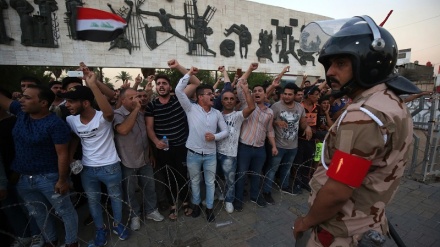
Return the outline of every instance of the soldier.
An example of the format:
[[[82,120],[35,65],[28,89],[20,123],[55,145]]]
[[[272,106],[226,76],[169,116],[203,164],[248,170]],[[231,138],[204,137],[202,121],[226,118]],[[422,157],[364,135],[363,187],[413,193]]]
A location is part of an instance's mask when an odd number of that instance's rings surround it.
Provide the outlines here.
[[[308,229],[313,228],[307,246],[357,246],[363,244],[367,246],[382,246],[385,240],[383,236],[388,233],[388,226],[384,207],[389,204],[399,185],[407,161],[412,138],[413,127],[411,117],[405,104],[397,95],[403,93],[416,93],[421,91],[405,78],[392,74],[397,58],[397,46],[395,40],[387,30],[377,26],[369,16],[350,18],[324,45],[320,52],[319,61],[325,68],[327,81],[332,87],[349,96],[353,102],[330,129],[325,141],[320,164],[310,182],[312,191],[309,201],[311,208],[305,217],[298,217],[295,222],[293,232],[297,240]],[[373,241],[370,237],[374,233],[377,237],[377,241]],[[330,22],[316,22],[322,26]],[[311,32],[306,26],[304,32]]]

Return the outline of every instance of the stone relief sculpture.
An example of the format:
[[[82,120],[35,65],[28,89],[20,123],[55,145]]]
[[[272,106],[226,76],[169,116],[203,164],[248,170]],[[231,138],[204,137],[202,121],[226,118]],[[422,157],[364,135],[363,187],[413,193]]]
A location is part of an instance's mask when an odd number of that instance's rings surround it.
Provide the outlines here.
[[[158,18],[162,26],[150,27],[145,23],[146,38],[148,46],[152,49],[154,49],[158,46],[157,41],[157,37],[156,33],[157,31],[169,33],[185,41],[186,42],[190,42],[186,37],[182,35],[173,28],[170,22],[170,18],[177,19],[186,19],[186,16],[177,16],[167,13],[164,8],[159,9],[159,12],[144,11],[139,9],[137,6],[136,14],[141,15],[147,15],[154,16]]]
[[[228,29],[225,29],[225,36],[229,36],[232,33],[236,33],[239,37],[239,46],[241,58],[247,58],[248,50],[248,45],[251,44],[252,38],[252,36],[247,27],[243,24],[240,25],[234,24]],[[242,50],[245,49],[245,52],[244,57]]]
[[[0,44],[5,44],[9,45],[14,39],[8,36],[6,32],[6,28],[3,16],[3,9],[7,9],[8,7],[8,3],[7,5],[6,0],[0,0]]]
[[[203,15],[201,16],[199,15],[197,5],[197,0],[192,0],[192,3],[188,1],[184,3],[185,16],[187,16],[186,23],[186,27],[190,41],[188,45],[188,55],[194,55],[203,56],[209,53],[216,57],[216,52],[210,49],[207,42],[207,36],[213,34],[212,28],[207,26],[215,13],[216,9],[208,5]]]
[[[47,47],[58,47],[57,41],[59,37],[57,17],[53,12],[58,10],[57,3],[55,0],[34,0],[34,3],[39,6],[39,15],[30,16],[34,10],[33,6],[25,0],[11,0],[10,3],[11,7],[16,10],[20,18],[20,25],[22,33],[21,40],[21,44],[26,46]]]
[[[300,59],[296,53],[295,50],[295,44],[300,42],[298,41],[300,40],[295,40],[293,36],[291,35],[289,35],[289,50],[288,50],[285,52],[287,57],[287,64],[288,62],[288,58],[287,54],[291,54],[294,58],[302,64]]]
[[[132,43],[127,36],[127,29],[130,24],[131,15],[133,8],[134,4],[133,1],[125,0],[124,1],[129,7],[130,8],[126,8],[125,6],[118,10],[118,13],[113,9],[111,4],[107,4],[111,11],[115,14],[119,15],[127,22],[127,26],[124,28],[124,32],[115,39],[115,40],[111,41],[109,50],[111,50],[115,48],[124,49],[128,49],[130,55],[133,47]]]
[[[262,58],[266,58],[273,62],[271,49],[272,49],[273,36],[272,31],[269,34],[267,30],[265,30],[261,29],[261,31],[259,35],[259,41],[260,47],[257,51],[256,54],[259,59]]]
[[[281,40],[281,49],[279,53],[279,58],[278,63],[282,63],[287,64],[289,63],[289,59],[288,55],[291,54],[299,61],[299,59],[294,49],[295,43],[295,41],[292,35],[293,32],[292,27],[286,26],[283,27],[277,26],[277,40]]]
[[[223,56],[228,57],[235,56],[235,43],[234,41],[229,39],[226,39],[222,41],[220,45],[220,54]]]
[[[75,40],[77,39],[76,30],[76,25],[77,17],[76,19],[77,13],[77,7],[81,7],[85,4],[80,0],[66,0],[66,8],[67,12],[64,14],[67,16],[64,20],[68,25],[68,37]]]

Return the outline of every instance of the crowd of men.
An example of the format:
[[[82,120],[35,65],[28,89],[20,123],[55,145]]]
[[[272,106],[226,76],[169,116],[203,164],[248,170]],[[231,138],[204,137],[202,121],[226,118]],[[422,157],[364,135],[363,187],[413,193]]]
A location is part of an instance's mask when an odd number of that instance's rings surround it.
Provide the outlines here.
[[[290,182],[291,170],[298,147],[298,137],[315,142],[313,131],[328,129],[326,121],[307,121],[307,118],[322,118],[318,101],[319,96],[314,97],[312,113],[306,110],[303,104],[309,97],[309,92],[319,92],[318,86],[301,88],[292,83],[280,87],[280,79],[288,67],[281,72],[270,85],[256,85],[250,90],[247,80],[251,73],[258,68],[258,63],[252,63],[242,76],[231,81],[224,66],[218,68],[223,77],[223,87],[216,96],[213,86],[201,83],[196,76],[198,69],[193,67],[188,71],[175,60],[169,60],[169,68],[178,70],[184,75],[177,85],[173,96],[170,79],[162,74],[148,77],[149,84],[143,91],[136,88],[142,78],[136,77],[134,87],[121,88],[117,94],[106,86],[82,62],[80,67],[85,78],[65,77],[62,82],[52,81],[48,87],[42,86],[38,79],[26,76],[21,79],[22,93],[14,92],[15,101],[4,90],[0,95],[2,117],[2,135],[8,138],[6,147],[14,147],[13,152],[1,152],[5,155],[20,154],[2,159],[8,181],[7,196],[14,199],[1,205],[9,205],[24,201],[27,208],[16,207],[9,210],[20,211],[21,221],[11,220],[12,231],[17,238],[12,245],[31,243],[31,247],[56,245],[58,241],[54,218],[50,217],[47,208],[54,208],[66,226],[65,237],[66,246],[77,246],[78,217],[69,194],[69,189],[86,193],[91,218],[96,228],[94,244],[103,247],[107,241],[107,235],[110,229],[122,240],[128,239],[128,227],[122,223],[124,202],[128,206],[131,231],[140,230],[143,217],[160,222],[165,218],[158,210],[158,198],[170,206],[168,218],[176,221],[180,207],[186,216],[198,217],[205,203],[207,222],[215,221],[213,209],[216,190],[224,199],[224,208],[229,213],[243,210],[246,179],[250,184],[250,200],[261,207],[276,203],[271,195],[276,173],[280,169],[279,185],[283,192],[295,195],[301,193],[301,185],[307,188],[307,181],[293,189]],[[102,194],[110,198],[113,221],[113,226],[106,226],[103,217]],[[75,164],[74,160],[80,160],[80,174],[73,174],[69,169],[69,164]],[[295,101],[295,96],[306,90],[305,100]],[[135,192],[141,187],[143,201],[139,202]],[[310,168],[302,174],[306,180],[311,177]],[[156,92],[151,92],[154,81]],[[279,96],[271,92],[279,90]],[[200,188],[203,180],[206,188]],[[267,97],[267,90],[273,97]],[[30,221],[30,227],[24,227]],[[223,183],[215,182],[224,179]]]
[[[204,212],[207,222],[215,221],[214,202],[217,189],[224,198],[224,209],[229,213],[244,211],[246,196],[260,208],[275,203],[272,193],[275,189],[291,195],[299,195],[304,189],[310,192],[310,212],[304,217],[299,217],[294,221],[293,234],[298,239],[311,228],[308,246],[356,246],[358,242],[379,239],[388,232],[385,209],[397,189],[405,165],[412,136],[412,121],[405,104],[398,94],[419,92],[408,80],[392,74],[396,59],[396,46],[393,37],[384,29],[377,26],[366,17],[356,17],[345,25],[339,35],[329,40],[321,51],[319,61],[324,65],[327,80],[311,84],[305,75],[301,87],[291,83],[280,86],[282,77],[289,69],[288,65],[269,85],[255,85],[250,89],[247,80],[259,63],[251,63],[245,73],[231,81],[224,66],[217,68],[223,75],[223,89],[217,91],[210,85],[201,83],[197,76],[198,68],[185,69],[176,59],[168,61],[168,66],[183,73],[173,95],[170,79],[164,75],[149,76],[146,90],[136,90],[141,78],[137,76],[134,88],[125,87],[117,93],[105,86],[85,64],[79,64],[84,78],[67,77],[61,82],[52,82],[49,88],[40,85],[37,79],[25,76],[21,81],[22,93],[14,93],[15,101],[4,91],[0,92],[1,135],[8,143],[2,144],[2,172],[0,176],[0,198],[10,225],[11,235],[16,236],[13,246],[58,246],[55,220],[48,209],[52,208],[64,224],[65,246],[78,246],[78,217],[69,193],[72,179],[75,191],[85,191],[90,214],[96,230],[94,246],[105,246],[110,230],[122,240],[129,238],[129,230],[140,230],[142,218],[161,221],[165,218],[158,209],[164,201],[169,205],[168,220],[176,220],[181,208],[185,216],[197,218]],[[108,227],[103,218],[103,205],[111,201],[112,221]],[[123,205],[129,209],[129,225],[123,223]],[[143,203],[138,202],[136,192],[140,187]],[[23,201],[25,207],[6,207]],[[373,42],[371,32],[383,36]],[[153,78],[156,85],[155,98],[152,91]]]

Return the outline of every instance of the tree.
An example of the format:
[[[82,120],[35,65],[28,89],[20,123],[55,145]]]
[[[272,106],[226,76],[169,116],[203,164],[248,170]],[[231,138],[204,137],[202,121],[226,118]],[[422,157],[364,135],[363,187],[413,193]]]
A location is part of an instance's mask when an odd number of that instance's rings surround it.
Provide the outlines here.
[[[106,77],[104,77],[103,83],[107,86],[113,90],[115,89],[114,86],[114,84],[110,82],[110,78]]]
[[[122,80],[120,81],[125,82],[127,80],[133,80],[131,75],[127,72],[126,71],[122,71],[117,75],[114,77],[117,79],[116,82],[119,80]]]
[[[11,92],[21,91],[20,84],[20,78],[24,76],[33,76],[41,80],[43,85],[48,85],[50,78],[50,74],[46,73],[46,71],[51,71],[45,66],[21,66],[5,65],[0,67],[0,74],[3,76],[0,80],[0,86]]]

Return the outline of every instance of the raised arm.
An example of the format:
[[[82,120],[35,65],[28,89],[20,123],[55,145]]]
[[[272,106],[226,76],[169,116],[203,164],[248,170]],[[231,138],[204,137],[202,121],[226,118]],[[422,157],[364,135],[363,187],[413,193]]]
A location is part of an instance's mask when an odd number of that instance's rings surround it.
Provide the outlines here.
[[[195,93],[196,89],[200,84],[201,83],[199,79],[195,75],[191,75],[189,80],[190,84],[184,89],[185,94],[189,97],[190,97]],[[171,69],[175,69],[177,70],[184,75],[188,73],[188,70],[181,65],[180,65],[176,59],[173,59],[168,61],[168,65]]]
[[[142,78],[139,73],[138,75],[135,79],[135,82],[132,88],[135,90],[137,90],[139,86],[139,85],[142,81]]]
[[[268,95],[268,100],[270,96],[271,97],[272,94],[275,90],[280,84],[281,79],[284,74],[290,70],[290,66],[285,66],[287,67],[284,67],[280,74],[277,75],[270,86],[266,89],[266,95]]]
[[[300,86],[300,88],[304,88],[305,87],[305,83],[307,80],[307,74],[303,74],[302,82]]]
[[[113,121],[114,115],[113,110],[110,104],[107,99],[101,92],[98,86],[98,82],[96,74],[88,69],[87,67],[83,67],[83,71],[85,79],[87,85],[92,91],[94,95],[99,108],[103,113],[103,117],[109,122]]]
[[[247,80],[251,73],[258,68],[259,63],[251,63],[247,70],[246,71],[238,80],[236,88],[237,88],[237,96],[239,100],[241,103],[240,109],[242,110],[247,107],[247,102],[244,94],[242,90],[242,88],[239,84],[243,81],[247,83]]]
[[[198,69],[195,67],[191,67],[191,69],[182,77],[177,85],[175,90],[176,96],[178,99],[183,109],[187,112],[191,109],[192,105],[192,104],[188,97],[185,93],[184,90],[188,83],[190,77],[195,75],[196,73],[197,75]]]
[[[225,66],[219,66],[218,69],[219,72],[223,73],[224,82],[224,86],[219,97],[216,98],[214,102],[214,108],[219,110],[223,109],[221,108],[223,107],[221,102],[223,94],[226,91],[232,91],[233,89],[230,81],[229,76],[226,69],[225,70]],[[216,89],[216,84],[218,84],[220,80],[221,79],[219,79],[214,86],[214,89]]]
[[[243,110],[242,109],[244,118],[246,118],[254,111],[256,107],[252,96],[249,90],[247,81],[241,81],[241,82],[239,85],[243,94],[245,97],[247,106]]]
[[[104,94],[108,99],[112,99],[115,95],[115,92],[110,88],[102,82],[100,82],[97,78],[96,83],[96,84],[103,95]],[[82,70],[87,67],[84,62],[81,62],[80,65],[80,69]]]
[[[136,119],[141,108],[140,98],[137,98],[134,100],[136,105],[134,109],[129,115],[127,118],[126,118],[121,122],[118,121],[124,119],[119,116],[115,116],[115,125],[116,124],[114,128],[118,134],[123,135],[127,135],[133,128],[136,123]],[[118,123],[116,123],[116,122],[120,122]]]

